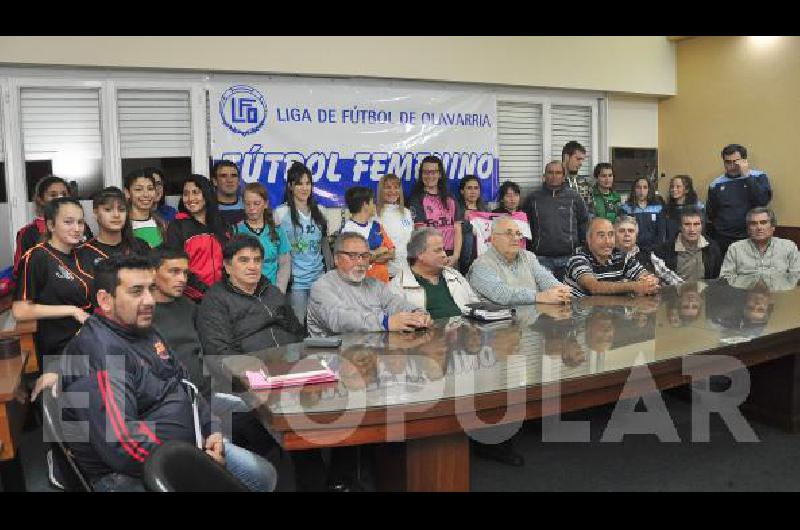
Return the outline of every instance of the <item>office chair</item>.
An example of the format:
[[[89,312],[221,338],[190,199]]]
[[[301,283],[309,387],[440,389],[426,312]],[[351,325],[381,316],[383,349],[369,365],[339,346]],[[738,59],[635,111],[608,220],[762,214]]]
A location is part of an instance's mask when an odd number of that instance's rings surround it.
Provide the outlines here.
[[[50,388],[42,392],[42,420],[44,429],[48,439],[52,441],[54,463],[64,476],[59,477],[66,491],[80,491],[89,492],[93,491],[90,483],[80,469],[74,457],[70,448],[66,445],[62,425],[61,410],[58,405],[57,399],[53,394],[54,389]]]
[[[245,492],[249,491],[239,480],[226,469],[218,464],[203,451],[188,443],[176,440],[171,440],[165,442],[152,452],[144,466],[144,483],[147,490],[154,492]]]

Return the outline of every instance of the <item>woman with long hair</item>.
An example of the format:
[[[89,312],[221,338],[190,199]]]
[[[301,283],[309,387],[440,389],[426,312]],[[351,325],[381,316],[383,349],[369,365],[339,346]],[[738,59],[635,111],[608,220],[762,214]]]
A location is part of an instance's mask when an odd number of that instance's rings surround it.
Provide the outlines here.
[[[291,273],[291,265],[290,244],[284,227],[275,223],[267,192],[263,185],[257,182],[251,182],[244,187],[243,200],[245,212],[245,219],[239,222],[235,227],[235,232],[254,236],[259,239],[264,251],[264,258],[262,266],[262,274],[267,277],[272,284],[276,286],[285,294]]]
[[[468,175],[459,182],[459,201],[465,219],[461,222],[462,240],[462,247],[459,258],[458,265],[458,269],[462,274],[466,274],[477,255],[477,245],[476,234],[471,222],[477,212],[489,212],[481,196],[481,184],[479,179],[473,175]]]
[[[134,236],[142,240],[152,248],[157,248],[163,243],[166,230],[166,225],[162,218],[154,211],[156,203],[156,182],[153,174],[148,170],[135,170],[127,175],[124,181],[125,195],[129,204],[129,216]]]
[[[500,187],[498,192],[497,199],[498,206],[491,212],[496,213],[501,213],[512,214],[520,211],[521,197],[521,189],[517,183],[510,181],[505,181]]]
[[[459,226],[463,218],[463,213],[458,202],[447,192],[445,167],[440,158],[433,155],[428,155],[422,161],[419,167],[419,174],[405,205],[410,209],[415,223],[415,228],[426,226],[437,228],[442,234],[444,242],[444,248],[448,256],[447,265],[453,267],[457,266],[461,252],[462,242],[462,234]]]
[[[166,202],[166,187],[164,174],[160,169],[153,167],[148,167],[143,170],[153,176],[155,188],[155,195],[153,203],[153,211],[167,224],[173,220],[177,214],[177,210]]]
[[[37,320],[37,330],[34,337],[39,365],[46,375],[38,381],[32,399],[44,387],[55,382],[53,363],[58,363],[57,358],[91,313],[93,305],[92,295],[93,291],[92,277],[82,270],[77,260],[76,250],[84,235],[84,213],[79,201],[70,197],[59,197],[45,204],[43,210],[46,228],[43,241],[35,245],[24,254],[20,262],[20,275],[12,311],[15,320]]]
[[[403,191],[400,178],[391,173],[383,176],[379,182],[377,190],[376,215],[395,246],[395,257],[388,262],[389,273],[391,279],[407,266],[407,245],[414,227],[413,221],[410,210],[404,206]]]
[[[703,230],[705,233],[706,221],[704,203],[699,200],[693,186],[692,178],[688,175],[677,175],[670,180],[669,191],[669,198],[664,209],[664,213],[667,225],[666,230],[666,242],[672,242],[680,231],[681,223],[680,218],[682,211],[689,209],[695,209],[701,213],[703,225]]]
[[[202,175],[192,174],[185,180],[176,218],[172,221],[167,229],[164,243],[168,248],[183,249],[189,257],[189,275],[185,292],[186,296],[196,301],[200,301],[208,288],[222,278],[222,247],[230,236],[230,229],[224,224],[217,208],[216,195],[209,180]]]
[[[313,185],[311,172],[305,165],[295,161],[286,173],[285,203],[276,208],[274,214],[276,224],[284,227],[291,246],[291,277],[290,302],[297,318],[301,323],[305,323],[308,300],[311,286],[324,272],[326,267],[333,267],[327,237],[327,224],[323,208],[318,205],[313,193]]]
[[[148,255],[150,248],[144,241],[134,237],[128,213],[128,206],[124,193],[118,187],[112,186],[103,189],[93,197],[93,211],[99,227],[98,235],[84,243],[76,249],[78,264],[86,272],[94,277],[94,268],[100,260],[117,255],[139,254],[144,256]]]
[[[36,215],[34,220],[19,230],[16,236],[16,245],[13,266],[13,277],[18,278],[20,258],[31,248],[42,241],[46,230],[46,225],[43,211],[46,204],[57,198],[70,196],[69,186],[66,180],[56,176],[50,175],[42,178],[35,184],[33,199]],[[84,227],[84,240],[91,238],[93,234],[87,223]]]
[[[662,244],[666,237],[666,223],[663,210],[663,203],[655,194],[655,188],[646,177],[640,177],[633,181],[630,193],[626,201],[620,205],[619,211],[620,215],[628,215],[636,218],[639,230],[637,244],[641,250],[652,250]]]

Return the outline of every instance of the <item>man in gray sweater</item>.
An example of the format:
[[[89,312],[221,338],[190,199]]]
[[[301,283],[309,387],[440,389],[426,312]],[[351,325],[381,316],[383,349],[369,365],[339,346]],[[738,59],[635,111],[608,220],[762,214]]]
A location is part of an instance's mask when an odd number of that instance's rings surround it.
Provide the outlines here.
[[[391,290],[388,285],[366,275],[371,254],[366,239],[360,234],[352,232],[342,232],[337,239],[334,248],[334,261],[337,268],[325,274],[312,285],[308,307],[307,322],[309,333],[314,337],[335,335],[355,332],[410,331],[431,326],[431,318],[427,312]]]

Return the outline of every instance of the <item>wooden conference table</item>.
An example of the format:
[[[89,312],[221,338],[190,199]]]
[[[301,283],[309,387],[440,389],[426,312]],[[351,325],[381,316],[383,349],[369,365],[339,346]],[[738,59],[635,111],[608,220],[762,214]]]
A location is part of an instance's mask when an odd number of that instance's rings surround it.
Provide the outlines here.
[[[658,298],[592,297],[575,301],[571,306],[519,306],[516,320],[484,324],[458,318],[441,320],[427,333],[366,333],[345,335],[338,351],[305,348],[301,343],[223,359],[223,365],[233,379],[233,391],[246,389],[244,371],[262,368],[273,361],[294,362],[308,355],[324,359],[340,376],[339,382],[270,391],[243,391],[242,396],[286,451],[376,443],[378,485],[379,489],[427,491],[465,491],[469,489],[469,433],[480,435],[519,427],[521,421],[577,410],[649,394],[729,372],[743,365],[748,367],[751,385],[741,409],[747,417],[771,423],[793,432],[800,427],[800,293],[797,276],[741,277],[729,281],[717,280],[666,288]]]

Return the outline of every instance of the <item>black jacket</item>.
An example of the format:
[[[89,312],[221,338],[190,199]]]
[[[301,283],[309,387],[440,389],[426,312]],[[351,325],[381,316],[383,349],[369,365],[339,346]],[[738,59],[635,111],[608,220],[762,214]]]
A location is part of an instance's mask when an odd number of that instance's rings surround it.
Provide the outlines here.
[[[561,187],[555,190],[551,190],[544,185],[538,190],[533,191],[526,199],[521,209],[527,214],[531,228],[532,238],[529,249],[537,255],[552,257],[573,255],[576,248],[582,245],[585,241],[588,218],[588,212],[585,203],[579,194],[565,183]]]
[[[298,321],[289,305],[287,297],[263,276],[260,281],[253,295],[247,294],[232,285],[227,275],[223,279],[208,290],[200,306],[197,317],[197,326],[204,352],[204,359],[214,379],[225,382],[225,375],[221,363],[222,358],[301,341],[305,334],[304,329]]]
[[[718,278],[722,263],[722,258],[720,249],[718,245],[714,240],[707,238],[709,245],[702,249],[702,257],[705,270],[704,279],[709,279]],[[670,269],[677,272],[677,253],[675,250],[675,244],[679,234],[671,240],[655,249],[656,255],[660,257]]]
[[[66,347],[62,361],[62,408],[69,409],[63,419],[72,421],[64,425],[65,436],[82,470],[93,479],[114,472],[141,477],[144,463],[154,449],[167,440],[181,440],[195,445],[195,433],[192,401],[181,380],[187,378],[187,371],[177,360],[156,331],[139,334],[105,317],[93,315],[84,324],[80,331]],[[206,401],[199,397],[200,430],[203,438],[219,430],[219,425],[212,417]],[[88,393],[88,408],[81,400]]]

